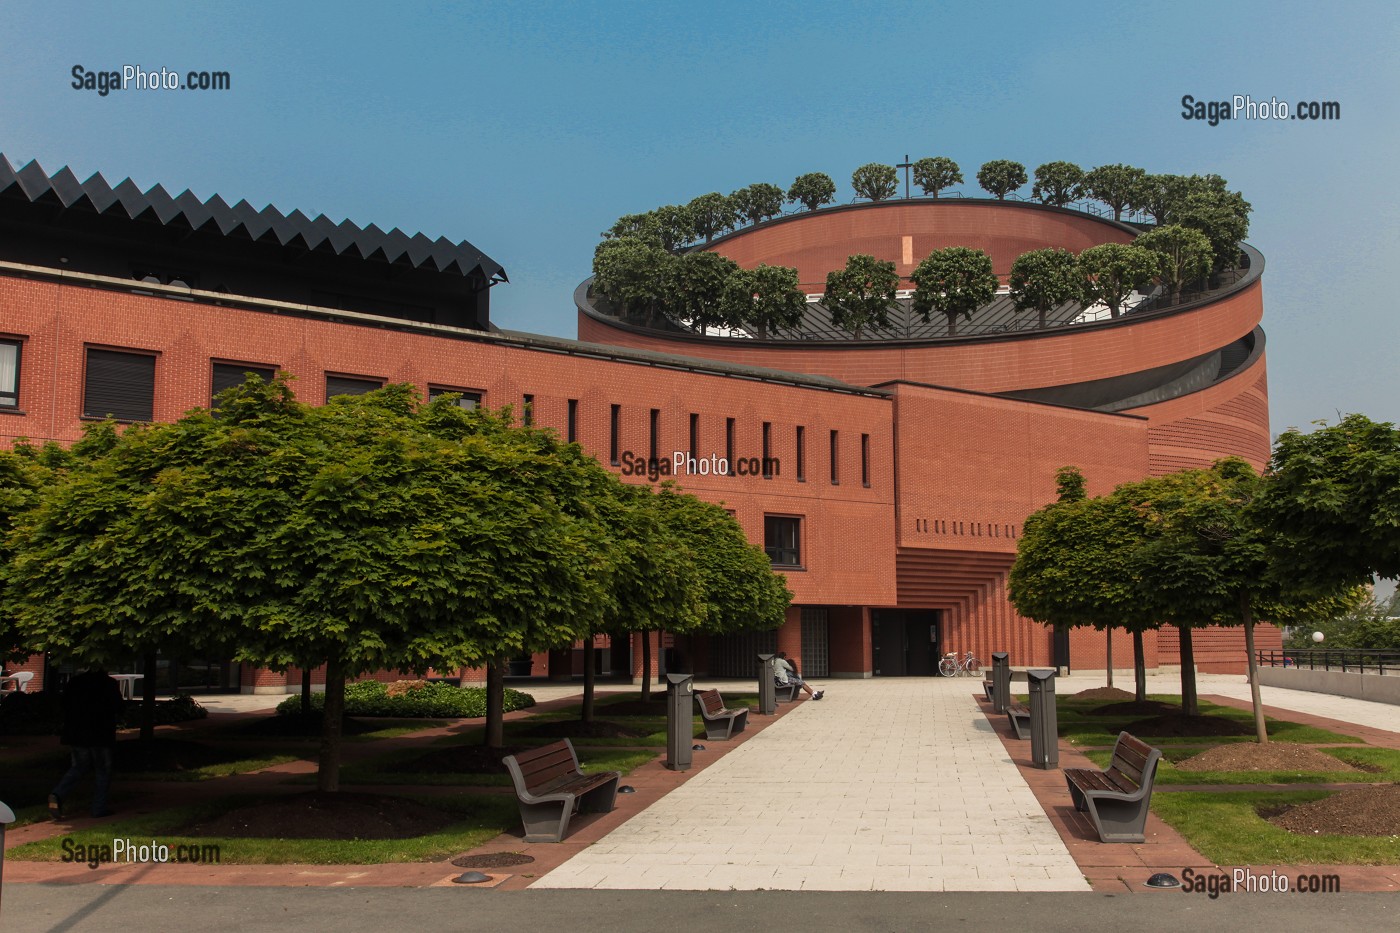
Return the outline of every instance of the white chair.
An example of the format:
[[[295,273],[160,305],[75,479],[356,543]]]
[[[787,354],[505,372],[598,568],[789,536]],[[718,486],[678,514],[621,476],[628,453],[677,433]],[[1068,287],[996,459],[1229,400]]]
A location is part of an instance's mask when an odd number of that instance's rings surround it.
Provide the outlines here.
[[[4,688],[4,692],[12,692],[27,693],[28,684],[35,676],[34,672],[30,671],[21,671],[6,677],[14,686]]]

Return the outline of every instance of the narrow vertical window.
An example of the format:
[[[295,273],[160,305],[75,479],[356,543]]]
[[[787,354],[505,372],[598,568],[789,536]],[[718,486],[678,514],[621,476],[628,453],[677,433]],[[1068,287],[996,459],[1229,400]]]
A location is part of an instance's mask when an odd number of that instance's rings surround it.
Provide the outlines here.
[[[578,399],[569,399],[567,411],[567,443],[573,443],[577,442],[578,426],[577,422],[578,410]]]
[[[806,482],[805,469],[805,427],[800,425],[796,427],[796,478],[798,482]]]
[[[534,396],[531,394],[524,394],[522,408],[522,421],[525,426],[532,426],[534,422]]]
[[[725,455],[729,470],[732,474],[736,470],[735,463],[735,418],[726,418],[726,453]]]
[[[692,458],[699,459],[699,433],[700,417],[698,413],[691,413],[689,424],[689,451]]]
[[[870,436],[867,434],[861,434],[861,467],[862,483],[864,487],[870,487],[870,462],[869,458],[870,450]]]
[[[5,340],[0,342],[0,408],[18,408],[19,373],[21,346],[19,341]]]
[[[771,423],[764,421],[762,425],[762,459],[761,470],[764,479],[771,480],[774,474],[773,469],[771,443]]]
[[[649,457],[651,461],[656,461],[659,455],[659,444],[660,418],[661,414],[660,409],[650,409],[649,430]]]
[[[620,464],[620,405],[614,404],[610,408],[610,463],[615,466]]]
[[[836,430],[830,430],[830,481],[832,485],[836,485],[840,483],[839,472],[839,432]]]

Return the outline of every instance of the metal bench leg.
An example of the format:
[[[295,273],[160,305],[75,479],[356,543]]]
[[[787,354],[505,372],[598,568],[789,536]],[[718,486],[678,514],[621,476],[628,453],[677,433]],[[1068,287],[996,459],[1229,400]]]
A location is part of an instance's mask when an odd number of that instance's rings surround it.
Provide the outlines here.
[[[524,842],[560,842],[566,833],[575,805],[575,801],[567,801],[533,804],[519,803],[521,819],[525,830]]]
[[[1090,814],[1102,842],[1141,843],[1145,841],[1145,823],[1149,807],[1147,799],[1129,802],[1106,799],[1095,799],[1090,809]]]
[[[580,812],[611,812],[614,808],[618,785],[618,780],[615,776],[609,782],[587,792],[578,800],[578,808]]]

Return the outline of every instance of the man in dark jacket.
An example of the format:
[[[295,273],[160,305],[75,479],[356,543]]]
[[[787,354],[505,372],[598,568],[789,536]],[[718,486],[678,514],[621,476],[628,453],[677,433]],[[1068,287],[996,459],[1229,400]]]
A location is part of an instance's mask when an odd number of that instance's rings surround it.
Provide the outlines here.
[[[71,766],[48,797],[49,810],[56,820],[63,820],[62,801],[88,770],[95,771],[96,782],[91,811],[94,818],[110,814],[107,804],[117,726],[123,711],[124,702],[118,683],[98,667],[71,678],[63,691],[64,723],[60,741],[71,748]]]

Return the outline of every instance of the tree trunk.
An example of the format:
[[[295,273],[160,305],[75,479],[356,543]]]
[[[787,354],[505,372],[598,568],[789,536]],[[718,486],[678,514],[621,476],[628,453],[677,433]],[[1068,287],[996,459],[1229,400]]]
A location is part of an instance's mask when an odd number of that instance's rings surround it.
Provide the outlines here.
[[[140,740],[148,749],[154,738],[156,698],[158,667],[156,654],[150,653],[143,656],[142,698]]]
[[[643,702],[649,702],[651,698],[652,677],[651,672],[651,634],[649,630],[641,632],[642,646],[641,698]]]
[[[1041,329],[1045,329],[1046,325],[1046,310],[1042,309],[1038,309],[1038,327]]]
[[[596,650],[594,636],[590,633],[585,640],[583,656],[584,666],[584,690],[581,711],[581,722],[590,723],[594,721],[594,700],[596,676],[595,672]]]
[[[504,702],[504,661],[494,658],[487,667],[486,705],[487,709],[483,743],[488,748],[501,748],[504,744],[503,728]]]
[[[956,336],[956,315],[949,315],[947,318],[947,336]]]
[[[1135,701],[1144,702],[1147,696],[1146,691],[1146,679],[1145,656],[1143,641],[1143,635],[1141,631],[1133,631],[1135,694]]]
[[[342,728],[343,723],[346,675],[343,661],[338,651],[332,651],[326,660],[324,719],[318,769],[318,791],[325,793],[339,792],[339,774]]]
[[[1194,716],[1199,714],[1194,664],[1194,654],[1191,628],[1186,625],[1178,625],[1181,671],[1182,711],[1184,715]]]
[[[1257,739],[1260,744],[1267,744],[1269,741],[1262,707],[1254,632],[1254,621],[1251,602],[1247,595],[1241,595],[1241,613],[1245,631],[1248,677],[1250,685],[1252,706],[1254,715]]]
[[[1113,657],[1112,628],[1110,627],[1105,630],[1106,634],[1106,656],[1107,678],[1106,683],[1108,688],[1113,688],[1114,684]]]
[[[303,717],[310,717],[312,710],[312,672],[310,666],[303,666],[301,673],[301,685],[300,712]]]

